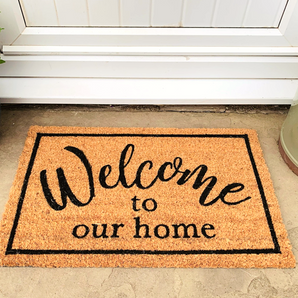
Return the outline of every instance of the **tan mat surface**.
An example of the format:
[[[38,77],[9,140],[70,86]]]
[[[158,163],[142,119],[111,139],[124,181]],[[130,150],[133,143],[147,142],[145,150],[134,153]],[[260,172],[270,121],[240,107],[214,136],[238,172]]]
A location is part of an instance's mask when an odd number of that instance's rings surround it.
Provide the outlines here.
[[[86,128],[64,127],[32,127],[29,131],[17,173],[3,217],[0,228],[1,247],[0,262],[1,266],[84,267],[270,267],[295,267],[295,262],[283,223],[268,170],[255,131],[243,129],[172,129],[150,128]]]

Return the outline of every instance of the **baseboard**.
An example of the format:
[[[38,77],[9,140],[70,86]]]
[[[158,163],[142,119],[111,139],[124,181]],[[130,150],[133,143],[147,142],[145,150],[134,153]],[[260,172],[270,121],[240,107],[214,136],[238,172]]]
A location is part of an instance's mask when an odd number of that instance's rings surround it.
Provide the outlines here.
[[[107,55],[102,48],[91,51],[90,47],[84,52],[73,52],[75,48],[55,47],[15,47],[5,46],[3,58],[7,62],[0,67],[0,103],[59,103],[82,104],[290,104],[295,97],[298,87],[298,57],[286,49],[266,48],[253,49],[249,56],[249,48],[242,49],[238,48],[225,49],[221,48],[213,49],[214,55],[209,55],[202,49],[188,49],[169,48],[160,54],[147,47],[146,56],[144,50],[139,48],[137,53],[126,52]],[[66,52],[72,49],[72,53]]]
[[[298,80],[282,79],[127,79],[121,78],[117,79],[105,78],[32,78],[0,78],[0,103],[18,103],[75,104],[290,104],[295,96],[298,85]]]

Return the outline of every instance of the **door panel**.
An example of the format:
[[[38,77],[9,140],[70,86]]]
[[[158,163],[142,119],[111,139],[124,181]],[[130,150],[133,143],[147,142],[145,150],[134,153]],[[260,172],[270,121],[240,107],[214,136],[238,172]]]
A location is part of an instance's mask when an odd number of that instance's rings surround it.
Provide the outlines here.
[[[216,3],[213,16],[212,27],[242,27],[243,19],[245,15],[248,3],[248,0],[244,0],[240,1],[236,0],[222,0],[220,1],[216,1]]]
[[[120,26],[119,17],[119,0],[89,0],[88,3],[89,13],[89,17],[90,25],[93,26],[116,26],[114,27]]]
[[[53,0],[45,0],[41,1],[31,0],[25,0],[27,1],[23,1],[23,11],[26,21],[27,26],[34,26],[37,24],[43,24],[43,26],[57,26],[59,25],[58,21],[58,17],[56,11],[55,4]]]
[[[71,27],[84,26],[117,27],[185,27],[208,28],[212,27],[221,28],[261,27],[276,28],[278,27],[284,11],[289,0],[42,0],[21,0],[20,2],[27,26],[67,26]]]
[[[88,26],[89,24],[89,19],[88,2],[85,0],[55,0],[55,2],[59,24],[61,26]],[[42,23],[41,26],[43,26]]]
[[[250,0],[248,6],[247,13],[244,20],[243,25],[245,27],[278,27],[281,20],[282,15],[284,11],[288,1],[284,0],[267,0],[269,1]]]
[[[120,6],[121,19],[120,17],[121,26],[143,27],[149,27],[151,24],[151,1],[149,0],[123,0],[120,2],[121,8]]]
[[[152,20],[151,25],[154,27],[180,27],[180,22],[181,20],[183,0],[153,0],[152,3]]]
[[[186,3],[185,7],[184,16],[183,22],[182,22],[184,27],[212,27],[213,14],[215,6],[216,0],[188,0]]]

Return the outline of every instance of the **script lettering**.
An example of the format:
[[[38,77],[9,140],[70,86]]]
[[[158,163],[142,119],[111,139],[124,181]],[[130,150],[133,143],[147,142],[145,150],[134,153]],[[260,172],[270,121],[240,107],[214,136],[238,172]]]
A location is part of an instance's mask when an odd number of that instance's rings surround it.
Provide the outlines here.
[[[69,146],[64,149],[73,153],[80,159],[84,166],[87,172],[89,184],[90,196],[88,201],[84,203],[77,199],[73,193],[68,183],[62,168],[59,168],[56,170],[59,183],[59,186],[61,195],[62,205],[58,204],[54,198],[50,189],[48,185],[47,178],[46,170],[41,171],[40,176],[40,180],[42,187],[44,195],[48,203],[51,208],[57,211],[63,210],[67,204],[67,196],[73,204],[79,207],[87,206],[92,200],[95,195],[93,178],[91,166],[87,158],[83,152],[79,148]]]
[[[177,177],[176,185],[185,185],[192,177],[196,175],[191,188],[196,189],[204,188],[198,200],[201,206],[209,206],[215,204],[218,200],[227,205],[237,205],[252,198],[251,197],[241,198],[233,201],[225,199],[227,195],[237,193],[245,189],[243,184],[234,182],[225,186],[220,192],[218,196],[213,199],[206,200],[217,182],[217,177],[213,176],[207,176],[208,166],[203,164],[198,166],[192,171],[188,169],[182,170],[183,162],[182,157],[175,157],[172,162],[167,161],[158,168],[155,178],[146,186],[142,180],[142,173],[145,171],[153,171],[153,161],[147,160],[141,163],[137,170],[133,181],[128,182],[126,176],[126,169],[132,160],[135,148],[134,144],[127,144],[120,155],[118,170],[118,178],[116,183],[108,183],[108,177],[114,170],[110,164],[102,166],[99,172],[98,179],[100,186],[107,189],[111,189],[115,188],[120,184],[125,188],[132,188],[134,185],[140,189],[149,189],[159,180],[162,182],[167,182]],[[90,196],[88,200],[84,203],[76,198],[68,183],[63,170],[61,167],[56,170],[60,189],[62,204],[58,204],[54,198],[48,184],[47,179],[46,170],[41,171],[40,176],[40,180],[45,197],[48,203],[51,208],[58,211],[62,210],[67,206],[67,196],[73,204],[79,207],[86,206],[91,202],[95,195],[92,168],[88,160],[83,151],[75,147],[68,146],[64,148],[77,156],[83,164],[86,170],[89,182]],[[147,202],[143,202],[143,208],[148,209],[153,207],[147,207]],[[134,204],[134,210],[137,211],[137,200],[136,198]],[[155,204],[152,199],[148,199],[151,203]],[[160,235],[158,228],[155,233]],[[167,235],[167,230],[164,234]],[[154,210],[157,208],[153,206]]]

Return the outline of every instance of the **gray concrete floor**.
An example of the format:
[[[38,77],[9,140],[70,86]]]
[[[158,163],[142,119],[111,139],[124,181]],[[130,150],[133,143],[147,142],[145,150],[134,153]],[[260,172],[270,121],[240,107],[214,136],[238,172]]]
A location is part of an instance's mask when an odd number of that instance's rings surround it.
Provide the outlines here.
[[[2,215],[16,171],[28,129],[32,125],[58,126],[145,127],[162,127],[195,128],[205,127],[216,128],[252,128],[257,130],[266,161],[269,168],[280,205],[282,216],[292,244],[294,253],[298,260],[298,177],[291,172],[284,163],[279,153],[277,143],[281,126],[286,116],[286,110],[263,111],[251,109],[241,110],[234,109],[230,112],[227,108],[201,109],[184,108],[182,113],[179,109],[171,109],[171,112],[166,109],[126,109],[75,107],[29,107],[23,108],[17,107],[11,108],[2,106],[0,117],[0,215]],[[82,297],[86,298],[109,297],[214,297],[298,297],[298,269],[178,269],[165,269],[77,268],[49,269],[45,268],[0,268],[0,297],[25,298],[44,297]]]

